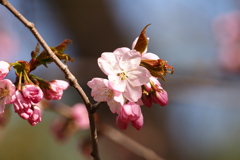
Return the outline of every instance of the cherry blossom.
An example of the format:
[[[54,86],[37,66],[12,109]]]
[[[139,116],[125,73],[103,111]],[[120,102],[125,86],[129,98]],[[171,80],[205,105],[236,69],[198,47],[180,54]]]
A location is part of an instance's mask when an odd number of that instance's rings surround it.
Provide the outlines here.
[[[4,79],[7,75],[9,72],[10,68],[10,64],[8,62],[4,61],[0,61],[0,80]]]
[[[154,77],[150,77],[150,82],[144,85],[143,88],[143,94],[141,100],[145,106],[149,107],[149,109],[152,105],[152,101],[154,103],[161,104],[159,105],[164,106],[168,104],[168,96],[167,92],[163,89],[159,81]]]
[[[32,103],[31,100],[23,95],[22,92],[17,90],[15,94],[16,98],[14,102],[13,101],[15,112],[19,114],[20,117],[27,120],[32,114],[33,112],[31,108],[32,107]]]
[[[130,102],[130,104],[124,105],[128,107],[124,109],[123,109],[121,113],[116,117],[116,123],[119,128],[123,130],[127,129],[129,122],[131,122],[132,126],[139,130],[141,129],[144,123],[143,120],[143,116],[141,112],[140,106],[136,105],[138,104],[133,104],[133,102]]]
[[[32,108],[33,112],[32,113],[28,119],[29,124],[33,126],[34,126],[39,123],[41,122],[42,118],[41,119],[42,115],[42,112],[40,108],[36,105],[35,104]]]
[[[127,129],[128,126],[128,122],[126,122],[121,119],[120,115],[119,114],[116,118],[116,123],[119,128],[123,130]]]
[[[131,122],[133,127],[134,127],[138,130],[140,130],[142,127],[144,123],[144,122],[143,118],[144,120],[142,113],[139,118],[136,120]]]
[[[79,104],[75,104],[71,109],[71,113],[70,114],[74,121],[77,127],[81,129],[88,129],[89,127],[89,122],[88,113],[86,108],[84,104],[78,103]]]
[[[41,89],[40,88],[40,87],[33,85],[25,85],[22,90],[22,92],[24,96],[25,97],[31,100],[32,102],[37,103],[42,100],[43,96],[43,93]]]
[[[8,79],[2,79],[4,80],[0,80],[0,114],[4,113],[5,105],[8,104],[12,103],[14,96],[13,96],[15,93],[15,85]]]
[[[126,122],[131,121],[135,121],[140,117],[141,113],[141,109],[139,105],[133,102],[128,102],[128,103],[122,106],[121,111],[119,115],[120,115],[121,119],[122,120]]]
[[[146,84],[149,80],[149,78],[151,75],[147,69],[141,66],[139,66],[141,61],[141,58],[140,53],[134,50],[131,50],[127,48],[116,49],[113,53],[106,52],[102,54],[100,58],[98,60],[98,64],[101,70],[107,75],[108,75],[109,85],[113,90],[117,90],[118,91],[123,92],[124,97],[130,101],[135,102],[140,98],[142,94],[141,85]]]
[[[124,98],[121,92],[114,90],[113,90],[108,87],[109,85],[108,81],[107,79],[99,78],[94,78],[86,84],[92,89],[91,94],[95,101],[100,102],[107,102],[108,106],[109,106],[112,113],[116,113],[119,112],[121,107],[124,103]]]
[[[49,83],[50,85],[50,89],[42,88],[44,93],[44,98],[48,100],[52,100],[50,99],[56,100],[60,100],[63,94],[63,90],[67,89],[67,88],[69,85],[69,83],[65,81],[61,80],[53,80],[55,81],[50,81]]]

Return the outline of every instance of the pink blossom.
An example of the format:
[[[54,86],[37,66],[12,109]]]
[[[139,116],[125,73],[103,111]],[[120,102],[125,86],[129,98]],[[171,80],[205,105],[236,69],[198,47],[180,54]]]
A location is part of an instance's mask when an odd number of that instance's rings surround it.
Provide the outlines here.
[[[168,103],[168,96],[167,92],[163,89],[158,89],[152,96],[151,94],[152,100],[153,102],[161,105],[162,106],[166,106]]]
[[[109,106],[112,113],[116,113],[119,112],[121,107],[124,103],[124,99],[122,93],[118,91],[113,90],[108,87],[108,80],[106,79],[98,78],[94,78],[86,84],[92,89],[91,94],[95,101],[100,102],[107,102],[108,106]]]
[[[0,80],[4,79],[7,75],[9,72],[10,68],[10,64],[8,62],[4,61],[0,61]]]
[[[18,113],[21,118],[26,119],[27,119],[32,115],[33,111],[31,109],[32,104],[31,100],[23,96],[22,92],[17,90],[15,93],[16,98],[14,102],[13,101],[15,112]]]
[[[143,119],[143,115],[141,114],[139,118],[137,120],[133,121],[132,122],[132,126],[136,128],[138,130],[140,130],[144,123]]]
[[[152,102],[151,95],[148,93],[143,93],[141,99],[141,100],[143,104],[144,105],[149,108],[152,106]]]
[[[69,85],[69,83],[65,81],[61,80],[56,80],[49,82],[50,86],[50,89],[46,89],[44,88],[43,90],[44,94],[44,98],[48,99],[46,100],[52,100],[50,99],[56,100],[60,100],[63,94],[63,90],[66,90]]]
[[[147,46],[146,48],[141,55],[142,59],[151,59],[156,60],[160,58],[155,54],[153,53],[147,53],[147,48],[148,50]],[[137,37],[132,44],[132,49],[134,49],[136,44],[139,37]],[[148,40],[149,42],[149,38],[147,38]]]
[[[5,105],[8,104],[12,103],[13,99],[13,96],[15,92],[15,86],[11,81],[7,79],[2,79],[4,80],[0,80],[0,114],[4,113]]]
[[[143,86],[143,93],[141,99],[144,105],[150,108],[152,106],[152,102],[154,103],[161,104],[159,105],[164,106],[168,104],[168,96],[167,92],[163,89],[159,81],[154,77],[150,77],[150,82],[147,84]]]
[[[41,101],[43,97],[43,93],[41,89],[37,86],[33,85],[25,85],[22,90],[22,92],[24,96],[25,97],[31,100],[32,102],[37,103]]]
[[[88,113],[86,108],[84,104],[78,103],[79,104],[75,104],[71,109],[71,115],[77,127],[83,129],[88,129],[89,127],[89,122]]]
[[[163,89],[160,83],[157,79],[153,77],[152,79],[151,77],[151,81],[153,86],[153,94],[152,92],[151,97],[153,102],[162,105],[160,106],[164,106],[168,104],[168,96],[167,92]]]
[[[130,101],[135,102],[140,98],[142,93],[141,86],[141,85],[146,84],[149,80],[149,78],[151,75],[147,69],[141,66],[139,66],[141,61],[141,58],[140,53],[134,50],[131,50],[127,48],[118,48],[120,49],[116,49],[113,53],[106,52],[101,54],[103,55],[98,59],[98,64],[101,70],[107,75],[108,75],[109,83],[109,87],[110,87],[114,90],[118,91],[123,92],[124,97],[128,99]]]
[[[34,126],[39,123],[41,122],[42,118],[41,119],[42,115],[42,112],[40,108],[36,105],[35,104],[32,108],[33,112],[28,119],[29,124],[33,126]]]
[[[123,130],[127,129],[128,126],[128,122],[122,121],[123,120],[119,117],[121,116],[119,114],[116,118],[116,123],[119,128]]]
[[[121,120],[126,122],[131,121],[135,121],[140,117],[141,113],[141,109],[139,105],[133,102],[128,102],[128,103],[123,105],[120,113]]]
[[[62,141],[66,140],[69,136],[69,134],[70,134],[68,130],[67,123],[66,119],[60,118],[58,118],[54,120],[50,127],[51,130],[53,134],[57,140]]]
[[[38,123],[41,122],[41,117],[42,115],[40,107],[40,103],[36,104],[32,102],[30,98],[25,97],[21,91],[16,91],[15,95],[16,97],[15,101],[13,102],[15,111],[22,119],[28,120],[29,124],[33,126],[34,126]]]

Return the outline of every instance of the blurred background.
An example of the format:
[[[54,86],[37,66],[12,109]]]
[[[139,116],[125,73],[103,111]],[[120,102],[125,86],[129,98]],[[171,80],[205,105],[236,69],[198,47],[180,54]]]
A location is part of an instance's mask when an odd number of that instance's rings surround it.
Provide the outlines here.
[[[102,52],[110,52],[120,47],[131,47],[133,41],[147,24],[151,23],[147,30],[147,34],[150,39],[148,51],[159,55],[159,57],[168,61],[175,69],[175,74],[166,76],[167,82],[162,82],[163,87],[169,94],[169,104],[165,107],[156,105],[151,108],[142,107],[145,123],[140,132],[131,127],[124,131],[120,131],[142,144],[150,148],[166,160],[240,160],[240,96],[239,92],[240,84],[240,2],[236,0],[196,0],[192,1],[186,0],[113,0],[73,0],[69,1],[63,0],[18,0],[10,1],[26,18],[35,24],[40,33],[50,46],[56,46],[65,39],[71,39],[74,43],[65,51],[75,58],[75,63],[68,63],[70,69],[86,91],[89,96],[91,92],[85,84],[94,77],[105,77],[98,67],[96,63]],[[67,160],[89,159],[77,146],[89,131],[79,133],[63,144],[56,141],[50,132],[50,124],[58,115],[48,111],[44,112],[42,122],[34,127],[30,126],[27,122],[18,117],[13,111],[8,125],[0,130],[0,160],[16,160],[69,159]],[[0,59],[12,62],[19,60],[29,60],[31,51],[35,48],[37,42],[28,30],[4,7],[0,5]],[[100,156],[105,160],[143,160],[141,158],[102,135],[99,140]],[[50,65],[48,69],[41,67],[33,72],[38,76],[48,80],[57,79],[64,79],[63,73],[54,65]],[[101,121],[116,128],[114,115],[109,111],[108,107],[103,105],[98,111]],[[63,97],[62,102],[68,105],[72,105],[81,101],[74,89],[68,88]],[[13,70],[8,78],[14,80]]]

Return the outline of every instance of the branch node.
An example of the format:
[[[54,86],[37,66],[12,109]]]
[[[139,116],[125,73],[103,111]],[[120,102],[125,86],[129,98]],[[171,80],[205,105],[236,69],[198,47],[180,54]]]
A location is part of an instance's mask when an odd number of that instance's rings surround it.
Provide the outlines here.
[[[0,0],[0,3],[5,6],[7,5],[8,1],[6,0]]]
[[[26,25],[27,27],[32,29],[33,27],[34,29],[34,23],[30,22],[29,21]]]

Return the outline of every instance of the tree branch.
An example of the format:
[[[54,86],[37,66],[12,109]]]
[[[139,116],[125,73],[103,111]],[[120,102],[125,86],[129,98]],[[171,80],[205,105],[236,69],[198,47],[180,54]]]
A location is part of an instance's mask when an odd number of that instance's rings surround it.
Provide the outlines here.
[[[102,133],[106,136],[112,140],[128,149],[139,156],[149,160],[164,160],[164,159],[158,156],[155,152],[148,148],[142,145],[135,141],[131,138],[125,135],[112,127],[107,125],[103,125],[103,130],[101,130],[101,134]]]
[[[74,76],[70,71],[67,66],[68,65],[63,64],[61,61],[53,52],[42,37],[37,30],[34,25],[34,23],[30,22],[19,12],[6,0],[0,0],[0,3],[6,7],[14,16],[18,19],[30,30],[37,40],[46,51],[55,63],[62,71],[65,75],[66,79],[68,79],[70,83],[77,91],[83,100],[85,105],[86,105],[89,115],[90,126],[92,142],[92,154],[91,154],[94,158],[94,160],[98,160],[100,159],[98,151],[97,138],[97,130],[95,124],[95,118],[93,113],[92,112],[92,105],[89,100],[87,96],[77,81],[77,80]]]
[[[148,148],[142,145],[126,135],[119,131],[120,130],[115,129],[111,126],[104,124],[101,123],[100,126],[100,135],[103,135],[107,137],[113,141],[121,145],[137,155],[146,159],[155,160],[164,160],[164,159],[157,155],[155,152]],[[64,104],[56,102],[52,102],[48,103],[47,101],[49,108],[47,109],[53,110],[63,117],[70,118],[70,107]],[[99,103],[94,104],[99,107],[100,103]]]

